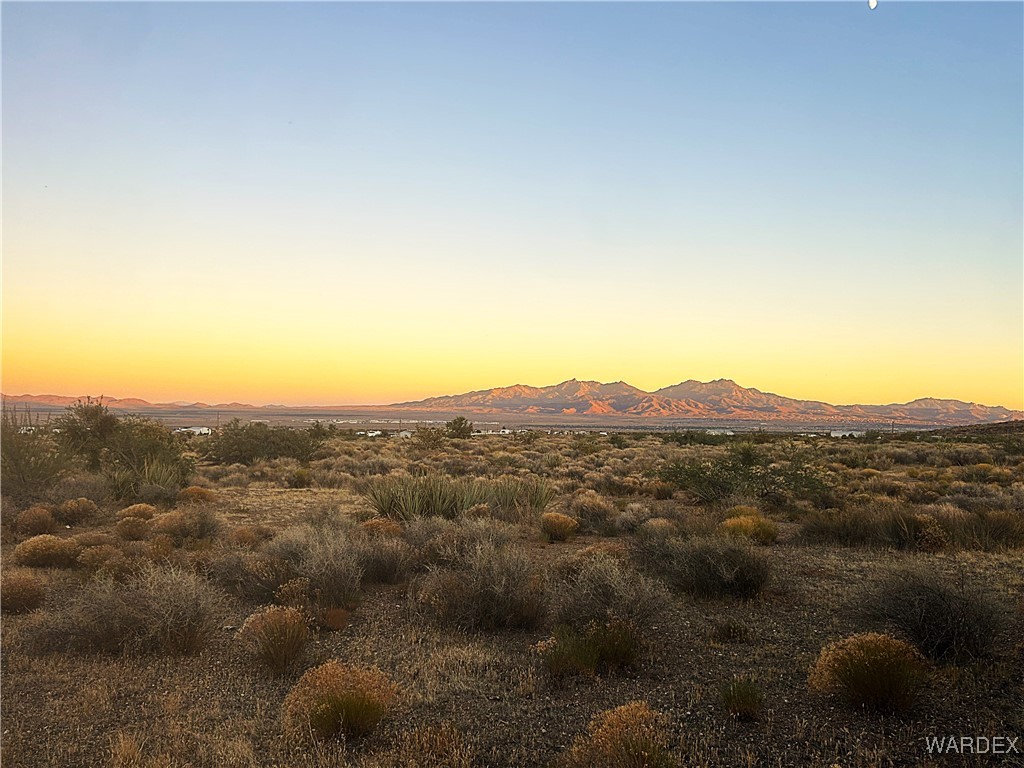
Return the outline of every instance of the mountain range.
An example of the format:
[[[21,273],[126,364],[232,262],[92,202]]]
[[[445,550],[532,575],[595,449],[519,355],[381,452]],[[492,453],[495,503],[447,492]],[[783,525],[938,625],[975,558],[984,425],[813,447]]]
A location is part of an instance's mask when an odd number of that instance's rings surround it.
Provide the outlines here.
[[[955,425],[1003,421],[1024,418],[1024,412],[950,399],[924,398],[901,404],[877,405],[833,405],[819,401],[795,399],[740,386],[729,378],[706,382],[690,380],[649,392],[623,382],[605,383],[572,379],[553,386],[537,387],[518,385],[397,404],[391,407],[400,409],[455,412],[460,411],[488,414],[614,415],[658,418],[772,421],[859,422],[896,422],[906,424],[932,424]]]
[[[623,382],[604,383],[571,379],[556,385],[541,387],[515,385],[383,406],[303,406],[302,411],[340,411],[358,408],[364,411],[431,412],[481,414],[496,416],[563,416],[650,419],[814,423],[897,423],[905,425],[930,425],[953,426],[1024,419],[1024,412],[950,399],[923,398],[900,404],[876,405],[833,405],[819,401],[795,399],[740,386],[728,378],[705,382],[690,380],[649,392]],[[105,405],[118,410],[163,411],[295,411],[301,408],[278,405],[257,406],[237,402],[212,405],[199,402],[152,403],[136,398],[103,398]],[[65,407],[85,398],[51,395],[3,395],[4,404],[34,404],[50,407]]]

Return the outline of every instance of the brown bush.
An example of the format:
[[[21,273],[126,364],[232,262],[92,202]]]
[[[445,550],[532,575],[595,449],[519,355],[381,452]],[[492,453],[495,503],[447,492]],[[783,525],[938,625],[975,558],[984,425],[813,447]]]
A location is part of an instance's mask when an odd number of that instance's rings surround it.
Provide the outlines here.
[[[0,610],[6,614],[18,614],[32,611],[40,607],[45,599],[46,589],[46,581],[30,571],[19,569],[13,569],[4,573],[0,579]]]
[[[151,521],[136,517],[127,517],[118,521],[115,526],[115,531],[120,538],[129,541],[140,541],[146,539],[150,535],[152,527]]]
[[[263,543],[273,538],[275,532],[269,526],[257,524],[243,524],[231,528],[225,538],[231,544],[249,549],[255,550]]]
[[[89,531],[77,534],[71,538],[82,548],[109,545],[117,546],[119,542],[118,538],[104,531]]]
[[[219,497],[217,493],[209,489],[197,486],[189,486],[179,491],[177,497],[177,503],[182,506],[195,505],[205,505],[214,504],[219,501]]]
[[[668,749],[669,738],[667,717],[651,709],[646,702],[635,701],[599,714],[590,722],[587,735],[576,738],[569,750],[554,763],[559,768],[593,768],[600,766],[631,768],[669,768],[678,764]]]
[[[372,518],[361,523],[362,530],[368,535],[378,537],[401,537],[404,532],[402,525],[394,520],[383,518]]]
[[[569,503],[569,514],[576,519],[584,530],[601,534],[609,534],[614,532],[613,522],[616,515],[616,510],[614,504],[593,491],[586,489],[581,489],[574,494]]]
[[[305,672],[286,697],[282,709],[283,728],[287,736],[299,739],[311,737],[324,739],[340,736],[356,738],[370,733],[394,704],[398,693],[397,687],[379,669],[351,666],[332,660]]]
[[[926,674],[925,659],[915,647],[908,643],[890,636],[876,633],[864,633],[849,637],[828,646],[822,650],[809,675],[809,687],[816,692],[838,694],[854,705],[885,711],[905,711],[912,706]]]
[[[579,523],[571,517],[557,512],[548,512],[541,515],[540,523],[542,533],[549,542],[566,541],[574,534],[578,527]]]
[[[99,508],[95,502],[85,497],[81,497],[76,499],[70,499],[63,502],[58,509],[57,514],[57,518],[61,523],[74,526],[93,518],[97,515]]]
[[[118,511],[116,517],[120,520],[127,518],[137,518],[145,520],[151,520],[157,513],[157,508],[149,504],[134,504]]]
[[[210,509],[200,506],[194,506],[160,515],[152,519],[154,533],[168,535],[179,545],[188,540],[195,540],[211,538],[217,534],[221,525],[219,517]]]
[[[46,507],[38,505],[24,510],[17,516],[14,526],[19,533],[32,536],[55,533],[60,527],[50,511]]]
[[[43,534],[29,539],[17,545],[13,553],[13,558],[16,563],[31,567],[49,567],[66,568],[75,566],[80,547],[73,539],[64,539],[53,535]]]
[[[247,651],[276,674],[283,674],[302,657],[308,637],[307,618],[301,610],[292,607],[272,606],[261,610],[249,616],[238,632],[237,639]]]

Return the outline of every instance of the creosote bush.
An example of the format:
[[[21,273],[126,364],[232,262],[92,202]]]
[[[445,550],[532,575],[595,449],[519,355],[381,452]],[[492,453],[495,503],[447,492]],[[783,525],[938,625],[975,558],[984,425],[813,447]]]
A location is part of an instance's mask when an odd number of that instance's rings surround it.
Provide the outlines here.
[[[309,580],[312,597],[320,608],[351,608],[358,602],[363,575],[359,554],[344,531],[317,528],[307,525],[287,529],[265,545],[263,549],[264,555],[275,557],[288,564],[293,573],[289,578],[296,576],[304,577]]]
[[[880,580],[867,595],[860,609],[868,619],[882,622],[912,642],[930,659],[940,662],[963,662],[990,655],[1006,623],[1007,610],[993,594],[965,578],[951,579],[925,566],[912,566],[894,569]]]
[[[107,653],[162,653],[177,655],[193,653],[202,648],[218,627],[223,610],[222,597],[204,580],[185,570],[174,568],[163,568],[146,563],[133,573],[124,584],[105,579],[89,581],[56,609],[35,614],[36,622],[25,629],[29,647],[40,652],[63,652],[88,651]]]
[[[907,642],[887,635],[875,633],[863,633],[846,638],[823,648],[809,675],[809,687],[816,692],[837,694],[853,705],[882,711],[903,712],[911,707],[926,676],[927,669],[924,658],[916,648]]]
[[[541,515],[541,530],[545,537],[550,542],[554,542],[567,541],[575,532],[578,527],[578,522],[571,517],[557,512],[548,512]]]
[[[364,736],[371,732],[394,704],[398,693],[397,687],[379,669],[351,666],[332,660],[305,672],[286,697],[281,711],[285,734],[295,739],[344,737],[355,738]]]
[[[726,597],[750,599],[758,595],[767,586],[770,576],[770,565],[765,555],[743,544],[715,537],[696,537],[691,539],[646,537],[637,539],[635,554],[641,567],[653,575],[663,579],[672,587],[697,597],[713,598]]]
[[[308,638],[307,618],[301,610],[293,607],[273,606],[262,609],[249,616],[238,631],[237,640],[250,654],[276,674],[283,674],[300,659],[304,651]]]
[[[74,566],[80,549],[78,543],[72,539],[66,539],[48,534],[42,534],[23,541],[14,548],[13,558],[16,563],[31,567],[46,567],[69,568]]]
[[[178,546],[188,540],[196,540],[212,538],[218,533],[221,527],[220,517],[210,509],[200,506],[192,506],[155,516],[152,521],[153,533],[159,535],[168,535]]]
[[[59,525],[48,508],[38,505],[25,510],[18,514],[13,527],[20,533],[32,536],[55,533],[59,529]]]
[[[587,734],[575,739],[571,747],[555,763],[556,768],[593,768],[597,766],[610,766],[626,768],[671,768],[678,765],[668,748],[669,741],[667,717],[651,709],[647,702],[635,701],[596,715],[589,725]]]
[[[46,582],[40,577],[29,570],[13,569],[4,572],[0,580],[0,609],[5,614],[19,614],[35,610],[42,605],[46,592]]]
[[[437,623],[470,629],[522,629],[536,627],[544,618],[544,580],[542,574],[523,551],[514,547],[497,548],[492,545],[481,544],[467,554],[459,569],[432,568],[412,585],[411,596],[421,614]]]

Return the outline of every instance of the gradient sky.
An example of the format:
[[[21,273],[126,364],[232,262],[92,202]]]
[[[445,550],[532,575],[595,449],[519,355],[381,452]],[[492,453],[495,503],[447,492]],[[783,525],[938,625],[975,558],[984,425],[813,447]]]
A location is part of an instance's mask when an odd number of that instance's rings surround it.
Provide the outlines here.
[[[3,391],[261,403],[381,403],[518,383],[544,385],[575,377],[657,388],[683,380],[725,377],[778,394],[841,403],[889,403],[928,395],[1024,407],[1024,4],[881,2],[875,12],[854,0],[840,3],[670,4],[3,4]]]

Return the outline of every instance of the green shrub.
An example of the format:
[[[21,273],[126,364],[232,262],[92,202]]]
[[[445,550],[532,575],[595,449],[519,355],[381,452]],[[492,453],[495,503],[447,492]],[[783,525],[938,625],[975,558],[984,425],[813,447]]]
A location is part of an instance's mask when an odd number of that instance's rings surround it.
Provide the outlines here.
[[[832,644],[823,649],[810,673],[808,686],[816,692],[838,694],[852,704],[878,710],[900,712],[908,710],[913,704],[926,675],[925,661],[918,650],[908,643],[886,635],[874,633],[866,633],[852,636]]]
[[[237,637],[242,646],[254,657],[276,674],[283,674],[300,659],[304,651],[308,638],[307,618],[301,610],[292,607],[272,606],[260,610],[248,617],[239,630]]]
[[[13,554],[13,558],[16,563],[30,567],[46,567],[67,568],[75,566],[80,547],[77,542],[72,539],[66,539],[48,534],[35,536],[22,542],[15,547]]]
[[[669,738],[667,717],[651,709],[646,702],[636,701],[601,713],[594,717],[589,725],[587,734],[574,740],[573,744],[555,763],[556,768],[592,768],[603,766],[627,768],[671,768],[678,764],[668,749]]]
[[[863,601],[861,610],[868,619],[882,622],[910,640],[930,659],[941,662],[962,662],[989,655],[1007,623],[1007,610],[993,594],[962,577],[958,580],[952,580],[935,571],[919,566],[896,568],[879,580]]]
[[[33,419],[28,415],[3,407],[0,428],[0,482],[5,497],[22,501],[43,500],[60,479],[70,471],[71,463],[68,454],[61,450],[48,426]]]
[[[754,679],[747,677],[735,677],[724,685],[721,691],[721,698],[723,706],[728,713],[739,721],[756,721],[760,715],[763,704],[763,700],[760,688]]]
[[[398,692],[396,687],[380,670],[346,665],[333,660],[309,670],[302,676],[285,698],[282,711],[282,717],[285,734],[293,738],[302,739],[311,737],[323,739],[341,736],[353,738],[364,736],[371,732],[394,704]]]
[[[333,434],[332,428],[318,425],[305,429],[295,429],[288,427],[275,427],[262,423],[251,423],[243,425],[237,418],[222,427],[205,444],[207,457],[222,465],[238,464],[251,465],[261,460],[289,458],[304,462],[311,460],[325,440]]]

